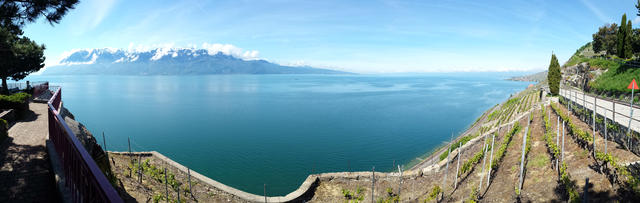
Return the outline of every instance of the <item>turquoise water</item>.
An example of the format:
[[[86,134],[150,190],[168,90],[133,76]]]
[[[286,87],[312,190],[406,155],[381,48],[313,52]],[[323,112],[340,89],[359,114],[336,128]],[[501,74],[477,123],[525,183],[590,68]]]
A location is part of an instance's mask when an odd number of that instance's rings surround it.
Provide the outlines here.
[[[268,195],[284,195],[296,189],[311,172],[366,171],[375,166],[376,171],[391,171],[394,163],[406,164],[416,157],[428,152],[449,139],[451,133],[464,131],[483,111],[504,100],[511,94],[523,89],[530,83],[506,81],[504,74],[476,74],[373,75],[218,75],[196,76],[30,76],[28,81],[48,80],[54,85],[61,85],[64,104],[102,143],[101,133],[105,132],[108,150],[127,151],[127,137],[131,138],[133,151],[157,151],[215,180],[254,194],[262,194],[266,182]]]

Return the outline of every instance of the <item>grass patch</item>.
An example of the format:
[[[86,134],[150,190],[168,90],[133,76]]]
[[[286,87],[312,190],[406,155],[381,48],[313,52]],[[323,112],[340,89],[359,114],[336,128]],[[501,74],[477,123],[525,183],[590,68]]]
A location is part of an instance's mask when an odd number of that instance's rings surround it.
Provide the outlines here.
[[[545,154],[539,154],[535,156],[534,156],[532,161],[528,163],[528,167],[532,166],[536,168],[541,168],[545,166],[546,164],[550,162],[550,161],[549,157],[544,155]]]

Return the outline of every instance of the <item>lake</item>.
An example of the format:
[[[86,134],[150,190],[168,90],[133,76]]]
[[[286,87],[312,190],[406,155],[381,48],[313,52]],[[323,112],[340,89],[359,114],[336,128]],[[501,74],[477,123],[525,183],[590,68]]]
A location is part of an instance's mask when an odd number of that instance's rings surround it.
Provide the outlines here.
[[[453,73],[403,75],[226,75],[180,76],[31,76],[25,80],[37,81],[46,80],[53,85],[61,85],[63,103],[94,135],[102,145],[101,133],[105,133],[108,149],[114,151],[127,151],[127,137],[134,151],[157,151],[174,160],[215,180],[248,192],[262,195],[263,184],[267,184],[267,196],[284,195],[295,190],[310,173],[346,171],[369,171],[375,166],[376,171],[390,171],[394,169],[393,163],[404,165],[448,141],[452,133],[462,132],[486,110],[532,83],[506,81],[507,73]]]

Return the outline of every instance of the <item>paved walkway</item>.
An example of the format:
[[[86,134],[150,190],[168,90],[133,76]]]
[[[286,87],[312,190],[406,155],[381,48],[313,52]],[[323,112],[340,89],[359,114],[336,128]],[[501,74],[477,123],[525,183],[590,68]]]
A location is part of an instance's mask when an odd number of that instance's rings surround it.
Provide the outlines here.
[[[0,202],[59,202],[59,198],[56,191],[54,179],[45,145],[45,141],[48,137],[48,123],[47,104],[35,103],[29,103],[30,110],[25,117],[27,117],[15,123],[9,130],[9,138],[0,144]]]

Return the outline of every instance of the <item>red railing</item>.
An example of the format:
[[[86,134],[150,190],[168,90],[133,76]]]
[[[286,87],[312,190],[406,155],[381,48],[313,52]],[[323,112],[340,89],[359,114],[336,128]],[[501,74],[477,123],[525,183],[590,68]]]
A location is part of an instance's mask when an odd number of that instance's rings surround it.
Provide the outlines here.
[[[37,97],[45,91],[48,91],[49,87],[49,83],[47,82],[43,82],[43,83],[36,85],[33,86],[33,97]]]
[[[52,141],[61,161],[65,177],[65,186],[71,191],[71,197],[73,202],[124,202],[113,187],[72,131],[59,113],[62,104],[61,99],[61,88],[58,88],[48,102],[49,139]]]

